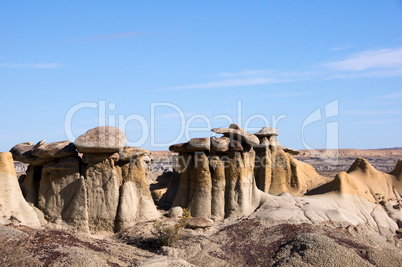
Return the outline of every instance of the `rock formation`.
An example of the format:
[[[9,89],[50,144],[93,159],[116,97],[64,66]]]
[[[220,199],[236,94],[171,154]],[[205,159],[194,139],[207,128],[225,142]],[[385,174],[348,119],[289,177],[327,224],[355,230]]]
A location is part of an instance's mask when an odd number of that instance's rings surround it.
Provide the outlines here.
[[[173,152],[179,152],[178,159],[180,178],[178,190],[175,199],[173,203],[173,207],[189,208],[193,217],[208,217],[221,218],[228,217],[232,215],[241,215],[251,213],[260,203],[260,192],[256,186],[253,173],[254,167],[255,154],[252,145],[259,143],[257,137],[241,129],[236,125],[231,125],[231,128],[222,128],[212,129],[213,132],[225,134],[220,138],[213,137],[209,138],[193,138],[189,142],[173,145],[169,149]]]
[[[332,192],[332,191],[344,194],[351,194],[360,196],[373,203],[378,203],[388,201],[402,202],[402,188],[401,171],[402,161],[399,160],[394,170],[389,174],[376,170],[365,158],[357,158],[347,172],[340,172],[333,181],[323,185],[312,192],[313,193],[321,193]]]
[[[278,133],[276,129],[265,127],[253,135],[245,131],[233,123],[229,128],[216,128],[211,131],[225,135],[219,138],[215,137],[207,138],[194,138],[186,143],[177,144],[170,147],[170,151],[179,153],[178,159],[179,163],[180,181],[173,207],[178,206],[191,209],[192,216],[223,218],[236,214],[241,215],[250,213],[258,206],[261,194],[260,190],[264,192],[276,195],[284,192],[288,192],[293,195],[302,195],[308,191],[328,181],[323,177],[317,174],[313,167],[295,159],[289,154],[297,154],[297,151],[287,148],[283,148],[276,139]]]
[[[25,178],[20,181],[21,187],[26,199],[35,205],[44,213],[47,220],[53,223],[64,222],[78,230],[83,231],[120,230],[131,225],[139,220],[155,218],[159,215],[153,202],[145,178],[146,162],[149,151],[141,148],[125,147],[126,137],[124,133],[117,128],[104,126],[91,129],[76,139],[75,143],[65,141],[46,144],[42,141],[35,146],[31,143],[25,143],[14,146],[11,151],[15,160],[30,163]]]
[[[11,223],[15,224],[26,225],[32,227],[40,227],[40,222],[34,210],[25,200],[20,189],[14,168],[12,156],[10,152],[2,152],[0,155],[0,224],[6,224]]]
[[[265,127],[253,135],[258,137],[260,141],[258,145],[254,145],[254,149],[256,152],[254,173],[256,181],[257,187],[264,192],[276,195],[284,192],[288,192],[293,195],[303,195],[308,191],[326,182],[326,179],[318,174],[311,165],[295,160],[291,155],[297,155],[299,152],[289,148],[284,148],[277,140],[278,130],[269,127]]]
[[[85,203],[87,202],[87,195],[84,177],[81,176],[80,171],[80,160],[76,157],[70,156],[70,157],[59,159],[46,164],[43,166],[39,183],[37,205],[40,210],[45,214],[47,221],[54,222],[61,220],[81,231],[88,231],[88,213],[85,207]]]
[[[152,198],[146,178],[150,152],[146,149],[133,147],[124,147],[119,156],[119,160],[117,166],[122,178],[122,185],[120,188],[120,197],[118,210],[115,225],[115,230],[118,231],[127,227],[131,226],[138,221],[154,219],[159,216]]]
[[[126,136],[122,131],[117,128],[108,126],[99,126],[88,131],[82,135],[77,138],[74,143],[78,150],[82,153],[112,153],[117,152],[124,147],[127,140]]]

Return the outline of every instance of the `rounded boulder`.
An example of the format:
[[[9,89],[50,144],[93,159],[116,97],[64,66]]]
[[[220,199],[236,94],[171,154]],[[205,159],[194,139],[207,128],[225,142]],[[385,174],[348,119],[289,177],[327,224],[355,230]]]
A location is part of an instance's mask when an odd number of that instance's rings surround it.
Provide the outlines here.
[[[119,129],[115,127],[107,126],[100,126],[87,131],[87,132],[77,138],[74,143],[80,153],[112,153],[120,151],[125,145],[127,141],[126,135]]]

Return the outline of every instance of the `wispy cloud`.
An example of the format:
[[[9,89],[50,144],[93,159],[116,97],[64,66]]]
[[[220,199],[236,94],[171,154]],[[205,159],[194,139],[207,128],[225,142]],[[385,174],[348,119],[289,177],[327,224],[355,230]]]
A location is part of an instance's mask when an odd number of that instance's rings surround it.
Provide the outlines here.
[[[101,35],[95,35],[86,37],[81,40],[88,41],[92,41],[110,39],[122,38],[137,37],[145,36],[149,35],[149,33],[141,32],[126,32],[122,33],[109,34]]]
[[[398,48],[394,49],[387,49],[371,50],[365,51],[351,55],[349,58],[339,61],[329,63],[325,64],[330,68],[335,70],[344,71],[364,71],[369,70],[388,69],[392,70],[402,68],[402,48]]]
[[[402,76],[402,68],[398,69],[377,70],[369,71],[364,71],[358,72],[360,71],[338,72],[332,72],[328,73],[328,75],[324,77],[325,80],[342,79],[366,78],[378,78],[395,77]]]
[[[250,85],[259,85],[266,84],[279,83],[276,80],[268,78],[247,78],[243,79],[231,79],[213,82],[205,83],[193,84],[181,86],[165,88],[161,89],[161,91],[181,90],[186,89],[200,89],[217,88],[234,87]]]
[[[211,82],[192,84],[180,86],[164,88],[157,91],[170,91],[174,90],[195,89],[223,88],[232,87],[236,87],[256,85],[263,85],[283,83],[291,82],[309,79],[315,72],[277,72],[270,70],[246,70],[248,71],[234,72],[224,72],[219,74],[218,76],[226,79]]]
[[[402,98],[402,91],[398,92],[382,95],[378,97],[380,98],[385,99],[391,99]]]
[[[379,119],[381,120],[376,120],[362,121],[358,121],[351,123],[347,123],[347,125],[354,125],[352,126],[359,125],[370,125],[387,124],[393,124],[402,122],[402,119]]]
[[[284,97],[295,97],[304,95],[309,94],[306,92],[281,92],[279,93],[267,94],[263,96],[273,98],[279,97],[277,98]]]
[[[15,68],[34,69],[53,69],[63,67],[64,65],[57,63],[30,63],[26,64],[16,63],[0,63],[0,67],[9,68]]]
[[[341,114],[350,115],[368,115],[372,116],[379,115],[379,116],[384,115],[395,115],[402,114],[402,110],[348,110],[344,111],[341,111]]]
[[[241,77],[260,76],[264,76],[273,75],[273,71],[271,70],[243,70],[245,71],[235,72],[223,72],[218,75],[218,76],[223,77]]]
[[[216,81],[203,82],[163,88],[156,91],[164,91],[200,89],[238,87],[258,85],[264,85],[314,80],[350,79],[355,78],[377,78],[402,76],[402,47],[398,48],[371,50],[361,52],[353,54],[345,59],[338,61],[324,63],[319,65],[319,68],[313,68],[302,71],[279,71],[270,69],[256,70],[246,70],[235,72],[221,72],[208,78],[214,77]],[[350,45],[344,45],[345,50]],[[336,49],[340,49],[343,47],[337,47]]]
[[[335,51],[344,50],[349,48],[353,46],[350,44],[339,44],[341,45],[337,45],[329,49],[332,51]]]

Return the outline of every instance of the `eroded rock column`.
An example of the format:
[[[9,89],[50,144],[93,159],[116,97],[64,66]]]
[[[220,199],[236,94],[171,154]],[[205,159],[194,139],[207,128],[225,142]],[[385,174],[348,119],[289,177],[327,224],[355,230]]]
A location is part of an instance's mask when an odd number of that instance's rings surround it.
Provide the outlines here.
[[[220,218],[228,217],[232,215],[242,215],[250,213],[259,205],[260,197],[260,191],[257,189],[254,177],[254,169],[255,153],[252,146],[258,142],[258,138],[246,132],[238,127],[230,126],[233,128],[221,128],[213,129],[214,132],[224,134],[222,138],[211,137],[211,139],[207,138],[195,138],[186,143],[174,145],[170,147],[171,152],[179,152],[180,172],[180,182],[178,191],[172,207],[178,206],[190,209],[192,216],[196,216]]]
[[[145,180],[149,151],[145,149],[133,147],[125,147],[126,137],[124,133],[118,129],[113,127],[102,126],[90,130],[77,138],[74,143],[67,141],[46,144],[44,139],[36,145],[30,142],[17,145],[11,149],[14,159],[22,162],[29,163],[27,174],[21,183],[21,187],[26,199],[38,207],[44,213],[46,221],[59,224],[65,223],[78,230],[87,232],[112,231],[118,231],[135,223],[140,220],[149,220],[159,216],[150,194],[149,187]]]
[[[83,161],[88,164],[86,165],[84,173],[87,196],[88,223],[90,231],[99,231],[104,230],[109,231],[113,231],[119,201],[119,188],[122,184],[122,179],[115,165],[118,159],[118,153],[113,154],[84,154]]]
[[[67,158],[61,159],[44,165],[42,170],[38,196],[38,208],[43,211],[48,221],[53,222],[57,222],[57,220],[62,220],[76,229],[82,231],[88,231],[88,215],[86,207],[87,197],[84,177],[80,173],[80,160],[72,156]]]
[[[115,225],[115,231],[119,231],[125,228],[132,226],[137,222],[143,220],[149,220],[157,218],[159,214],[153,201],[146,178],[147,163],[150,153],[148,150],[135,147],[124,147],[123,151],[119,153],[119,168],[124,182],[120,188],[120,196]]]
[[[277,141],[276,136],[279,134],[277,130],[269,127],[265,127],[255,134],[260,139],[260,145],[253,145],[256,152],[255,169],[255,174],[257,186],[260,190],[270,194],[277,195],[283,192],[287,192],[293,195],[302,195],[310,190],[315,188],[321,184],[325,183],[325,178],[320,176],[314,169],[312,166],[294,159],[291,155],[297,155],[299,152],[289,148],[284,147]]]

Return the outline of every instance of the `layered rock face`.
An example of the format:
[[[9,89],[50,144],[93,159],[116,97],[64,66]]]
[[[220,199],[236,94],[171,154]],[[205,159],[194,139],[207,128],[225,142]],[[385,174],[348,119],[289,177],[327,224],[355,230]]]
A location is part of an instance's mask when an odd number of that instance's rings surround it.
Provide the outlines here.
[[[254,149],[256,152],[255,168],[254,173],[257,185],[258,188],[264,192],[276,195],[286,191],[292,195],[302,195],[314,188],[326,182],[326,179],[318,174],[312,166],[294,159],[291,155],[296,155],[299,153],[292,149],[284,147],[277,141],[276,136],[279,134],[277,130],[269,127],[265,127],[254,135],[258,137],[260,142],[258,145],[254,145]]]
[[[257,144],[258,139],[254,136],[235,126],[231,125],[231,128],[224,128],[212,129],[213,132],[225,134],[220,138],[213,137],[209,138],[193,138],[189,142],[170,146],[170,151],[179,153],[178,159],[178,171],[180,174],[180,180],[178,190],[175,199],[173,203],[173,207],[189,208],[193,217],[207,217],[222,218],[237,215],[249,214],[259,205],[260,201],[261,193],[256,186],[253,173],[254,167],[255,154],[252,145]]]
[[[104,126],[92,129],[82,135],[73,143],[66,141],[46,144],[42,141],[35,146],[31,143],[25,143],[17,145],[11,149],[14,159],[23,162],[30,163],[24,180],[19,182],[27,201],[31,202],[44,212],[46,220],[56,223],[62,221],[78,230],[83,231],[119,230],[132,225],[135,221],[157,217],[158,213],[152,201],[151,195],[145,180],[145,171],[146,165],[144,160],[150,152],[140,148],[124,147],[126,140],[125,134],[116,128]]]

